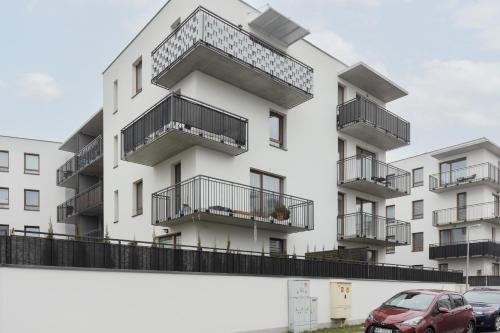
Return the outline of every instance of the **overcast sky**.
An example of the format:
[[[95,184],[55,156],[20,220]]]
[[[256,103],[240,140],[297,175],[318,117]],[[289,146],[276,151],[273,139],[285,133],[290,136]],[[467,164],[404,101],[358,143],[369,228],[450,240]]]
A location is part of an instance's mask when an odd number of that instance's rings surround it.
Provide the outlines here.
[[[362,59],[410,91],[409,96],[388,104],[388,108],[412,123],[412,145],[389,153],[389,159],[395,159],[484,136],[500,143],[500,0],[248,0],[258,8],[268,4],[296,20],[313,32],[308,38],[349,65]],[[102,98],[101,72],[163,4],[166,0],[3,0],[0,15],[0,40],[2,44],[0,55],[0,134],[62,141],[100,107]]]

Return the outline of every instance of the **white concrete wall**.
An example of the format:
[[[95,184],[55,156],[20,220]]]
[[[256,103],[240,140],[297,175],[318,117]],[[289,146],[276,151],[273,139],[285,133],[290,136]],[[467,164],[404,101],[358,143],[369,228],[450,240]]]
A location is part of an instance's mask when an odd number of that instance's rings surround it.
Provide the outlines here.
[[[60,143],[29,139],[0,136],[0,150],[9,151],[9,172],[0,172],[0,187],[9,187],[9,209],[0,209],[0,224],[8,224],[10,229],[15,228],[23,231],[25,225],[39,226],[41,232],[47,232],[50,220],[56,233],[73,233],[73,227],[57,222],[57,206],[65,201],[67,190],[56,185],[56,170],[73,155],[59,150]],[[40,211],[24,211],[24,189],[40,190]],[[40,175],[33,175],[24,173],[24,153],[40,154]]]
[[[162,331],[192,333],[255,332],[287,332],[288,319],[287,278],[273,277],[228,276],[222,275],[117,272],[0,267],[0,332],[16,333],[39,332],[65,333],[69,331],[76,333],[99,332],[155,332]],[[462,286],[453,284],[358,280],[352,280],[352,300],[353,308],[351,321],[359,322],[365,319],[369,312],[396,293],[407,289],[430,288],[453,290],[462,290]],[[311,283],[311,296],[318,297],[318,321],[321,326],[330,326],[329,279],[309,279]]]

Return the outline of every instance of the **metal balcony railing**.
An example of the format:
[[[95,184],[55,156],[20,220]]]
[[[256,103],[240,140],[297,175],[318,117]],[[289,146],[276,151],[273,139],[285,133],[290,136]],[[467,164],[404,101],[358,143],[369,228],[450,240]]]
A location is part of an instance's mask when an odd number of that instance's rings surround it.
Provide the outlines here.
[[[361,154],[341,160],[337,162],[337,173],[338,185],[342,185],[353,182],[369,182],[386,188],[390,190],[400,192],[403,194],[410,194],[411,178],[410,172],[403,170],[386,163],[377,160],[371,156],[363,155]]]
[[[360,240],[364,239],[385,242],[389,245],[409,245],[411,242],[411,230],[410,223],[396,220],[372,214],[359,212],[338,216],[337,223],[337,240]]]
[[[68,218],[85,212],[86,211],[95,207],[102,205],[103,201],[103,190],[102,183],[97,183],[89,188],[73,197],[57,207],[57,221],[62,222]]]
[[[241,28],[231,23],[202,7],[198,7],[195,11],[180,24],[152,53],[152,73],[153,83],[165,71],[170,68],[201,43],[202,44],[213,49],[217,52],[224,55],[273,79],[300,90],[308,94],[312,94],[313,78],[313,70],[308,66],[252,35]]]
[[[205,176],[197,176],[152,194],[152,223],[157,224],[197,213],[203,213],[273,224],[280,226],[313,230],[314,223],[313,201],[246,185]]]
[[[172,130],[178,130],[213,141],[234,147],[239,148],[243,151],[248,150],[248,119],[239,116],[203,103],[187,97],[175,94],[170,94],[158,103],[125,127],[122,131],[122,150],[123,158],[144,146],[151,143],[163,135]]]
[[[489,202],[487,203],[483,203],[438,210],[433,211],[433,226],[440,226],[468,222],[480,221],[484,220],[487,221],[496,220],[500,223],[500,206],[498,202]]]
[[[363,97],[357,97],[337,106],[337,127],[339,130],[357,123],[362,123],[381,130],[387,134],[396,138],[406,144],[410,144],[410,123],[375,103]]]
[[[467,242],[455,242],[451,243],[429,244],[429,259],[463,258],[467,256]],[[500,257],[500,244],[487,239],[481,240],[471,240],[469,251],[471,257],[484,257],[482,256],[491,257]]]
[[[102,135],[100,135],[93,140],[83,148],[73,157],[63,164],[57,171],[57,184],[59,185],[98,159],[103,156],[103,148]]]
[[[467,167],[439,173],[429,176],[429,187],[430,191],[437,191],[452,187],[478,182],[484,181],[496,184],[500,186],[499,175],[499,171],[497,167],[490,163],[483,163],[481,164],[473,165]]]

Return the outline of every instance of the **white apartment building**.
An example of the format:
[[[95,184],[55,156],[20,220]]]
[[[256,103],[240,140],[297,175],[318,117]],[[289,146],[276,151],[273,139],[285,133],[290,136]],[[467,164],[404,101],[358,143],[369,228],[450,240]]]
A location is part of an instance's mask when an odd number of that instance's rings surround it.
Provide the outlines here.
[[[393,254],[387,254],[387,262],[435,267],[466,271],[467,237],[470,241],[470,258],[469,275],[499,275],[499,246],[495,241],[500,238],[500,207],[499,202],[500,180],[499,175],[500,147],[486,138],[476,140],[437,150],[398,161],[393,163],[396,166],[412,171],[412,190],[410,196],[392,199],[387,202],[389,215],[411,222],[412,246],[397,247]]]
[[[348,66],[304,39],[308,31],[272,8],[260,11],[240,0],[170,0],[125,48],[103,73],[103,136],[104,150],[111,153],[104,155],[104,223],[109,229],[110,237],[150,240],[153,233],[164,242],[196,246],[214,246],[233,249],[302,254],[307,251],[335,250],[340,247],[370,250],[368,259],[383,261],[386,246],[409,244],[410,229],[407,222],[387,223],[384,200],[409,194],[410,173],[385,164],[385,151],[409,144],[410,136],[409,123],[386,110],[385,104],[408,94],[405,90],[364,63]]]
[[[30,235],[36,235],[29,232],[47,232],[49,228],[49,223],[52,222],[54,233],[73,233],[71,226],[57,225],[57,205],[66,197],[66,190],[56,186],[56,175],[55,171],[58,165],[68,158],[68,154],[59,150],[60,143],[40,140],[4,136],[0,136],[0,235],[6,235],[11,229],[23,230]]]
[[[60,224],[73,226],[76,235],[100,238],[104,236],[103,218],[103,111],[101,108],[60,146],[59,150],[71,153],[57,168],[57,186],[67,189],[68,195],[57,203],[57,220]]]

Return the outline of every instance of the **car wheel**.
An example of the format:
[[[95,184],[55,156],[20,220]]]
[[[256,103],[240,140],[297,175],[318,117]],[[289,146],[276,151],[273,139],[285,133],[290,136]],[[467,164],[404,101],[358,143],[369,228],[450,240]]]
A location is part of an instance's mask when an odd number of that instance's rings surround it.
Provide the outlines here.
[[[475,331],[475,325],[473,321],[470,321],[467,326],[466,331],[465,329],[465,333],[474,333]]]
[[[428,328],[423,332],[426,333],[434,333],[434,330],[432,328]]]
[[[496,316],[495,318],[494,329],[496,331],[500,331],[500,316]]]

